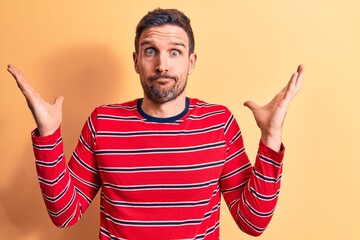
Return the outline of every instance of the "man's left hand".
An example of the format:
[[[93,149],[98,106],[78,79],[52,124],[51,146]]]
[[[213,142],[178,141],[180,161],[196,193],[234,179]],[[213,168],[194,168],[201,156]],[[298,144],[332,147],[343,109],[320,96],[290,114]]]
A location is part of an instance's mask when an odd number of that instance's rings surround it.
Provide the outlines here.
[[[304,76],[304,69],[303,65],[299,65],[296,72],[292,74],[290,80],[286,86],[267,104],[263,106],[258,106],[255,102],[251,101],[246,101],[243,105],[247,107],[252,111],[255,118],[257,124],[261,131],[261,141],[266,145],[276,151],[280,150],[282,140],[281,137],[282,132],[282,128],[287,111],[291,101],[296,95],[300,91]]]

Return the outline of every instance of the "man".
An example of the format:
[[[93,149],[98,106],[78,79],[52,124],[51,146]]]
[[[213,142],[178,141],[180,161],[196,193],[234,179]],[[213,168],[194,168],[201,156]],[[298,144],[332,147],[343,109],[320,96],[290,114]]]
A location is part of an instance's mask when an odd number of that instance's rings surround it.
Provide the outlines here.
[[[282,125],[290,102],[300,89],[303,77],[303,66],[299,66],[287,85],[269,104],[261,107],[250,101],[244,103],[250,108],[261,131],[261,136],[256,163],[252,167],[244,150],[241,132],[233,116],[227,108],[186,97],[186,83],[195,66],[196,58],[194,39],[189,19],[180,11],[173,9],[157,9],[144,16],[137,27],[133,57],[135,70],[139,74],[144,93],[143,98],[124,103],[97,107],[89,117],[82,130],[78,144],[67,166],[63,152],[63,145],[60,131],[63,97],[58,97],[53,105],[45,102],[29,84],[21,72],[11,65],[7,66],[24,95],[38,127],[32,134],[33,143],[39,180],[46,206],[53,223],[60,227],[70,226],[79,220],[100,188],[101,190],[100,239],[219,239],[220,198],[222,194],[234,219],[241,230],[252,235],[260,235],[265,229],[273,214],[279,192],[284,149],[281,138]]]

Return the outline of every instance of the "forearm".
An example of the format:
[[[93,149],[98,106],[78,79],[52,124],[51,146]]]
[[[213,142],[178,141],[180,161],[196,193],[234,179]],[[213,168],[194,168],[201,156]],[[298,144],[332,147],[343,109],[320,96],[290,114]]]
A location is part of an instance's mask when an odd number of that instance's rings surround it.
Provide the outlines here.
[[[238,174],[226,179],[222,182],[224,198],[228,205],[231,213],[237,224],[241,230],[251,235],[256,236],[260,235],[267,227],[272,217],[276,205],[279,192],[282,168],[283,151],[280,153],[272,150],[260,142],[259,149],[256,161],[253,167],[250,164],[245,153],[241,154],[237,160],[228,161],[226,167],[228,172],[233,172],[239,168]],[[236,166],[235,162],[244,164]]]
[[[238,206],[238,216],[239,222],[242,226],[243,230],[252,235],[260,235],[266,228],[270,222],[277,203],[278,196],[280,189],[280,183],[282,171],[282,164],[283,150],[280,154],[267,147],[262,143],[260,143],[257,158],[253,168],[252,174],[245,188]]]
[[[77,222],[82,213],[81,212],[81,200],[76,190],[66,165],[66,161],[63,152],[63,145],[59,128],[54,134],[46,137],[39,137],[34,134],[32,138],[33,142],[34,152],[36,160],[36,167],[40,186],[49,215],[56,226],[61,227],[69,226]]]

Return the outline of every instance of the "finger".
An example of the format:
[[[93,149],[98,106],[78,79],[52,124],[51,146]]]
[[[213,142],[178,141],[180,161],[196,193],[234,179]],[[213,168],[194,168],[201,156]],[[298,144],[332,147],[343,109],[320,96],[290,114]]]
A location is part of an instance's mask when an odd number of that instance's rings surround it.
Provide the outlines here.
[[[296,72],[292,74],[292,75],[288,84],[288,89],[286,90],[285,97],[284,97],[286,101],[290,101],[293,97],[295,97],[300,90],[302,85],[302,83],[304,76],[304,68],[302,64],[301,63],[298,67]]]
[[[292,74],[289,81],[286,85],[280,92],[281,93],[285,94],[284,95],[288,92],[292,85],[294,85],[296,83],[296,79],[298,75],[298,73],[296,72]]]
[[[302,64],[300,64],[297,69],[297,73],[296,71],[292,76],[291,81],[290,79],[289,89],[288,91],[292,92],[293,97],[294,96],[300,91],[302,84],[302,83],[304,76],[304,68]]]
[[[253,111],[258,108],[260,107],[253,101],[245,101],[243,105],[247,107],[252,111]]]
[[[62,109],[63,101],[64,101],[64,97],[60,96],[56,98],[54,104],[55,107],[59,109]]]
[[[15,79],[20,89],[22,90],[27,88],[27,85],[29,85],[24,76],[22,72],[14,66],[12,65],[8,65],[8,69],[7,69],[10,73]]]
[[[296,80],[298,76],[298,75],[297,71],[295,74],[294,72],[287,86],[286,92],[285,93],[284,98],[286,101],[290,101],[297,93],[296,84]]]
[[[304,67],[301,63],[298,67],[297,71],[298,73],[297,82],[296,80],[296,85],[297,89],[301,90],[299,89],[301,88],[304,77]]]
[[[22,72],[13,65],[11,64],[9,64],[7,69],[16,80],[20,79],[18,78],[23,78],[23,76]]]
[[[26,99],[30,100],[33,96],[39,96],[39,94],[34,90],[26,79],[23,73],[13,65],[9,64],[7,69],[10,74],[14,77],[19,88],[22,92]]]
[[[16,82],[19,76],[18,70],[12,65],[10,63],[7,68],[7,71],[15,78]]]
[[[302,64],[298,65],[297,71],[298,73],[303,72],[304,72],[304,66],[305,65]]]

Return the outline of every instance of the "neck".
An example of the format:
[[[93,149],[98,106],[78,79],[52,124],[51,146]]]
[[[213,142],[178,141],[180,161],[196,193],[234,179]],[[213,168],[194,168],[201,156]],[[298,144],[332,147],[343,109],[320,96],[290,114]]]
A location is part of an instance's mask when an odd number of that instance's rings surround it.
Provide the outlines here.
[[[157,103],[151,100],[145,96],[143,100],[141,108],[147,114],[153,117],[160,118],[167,118],[175,116],[183,112],[186,106],[186,98],[184,94],[183,96],[179,96],[175,99],[168,102],[162,103]]]

